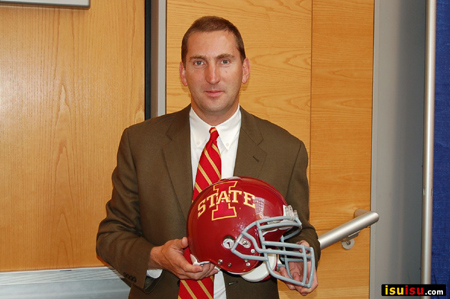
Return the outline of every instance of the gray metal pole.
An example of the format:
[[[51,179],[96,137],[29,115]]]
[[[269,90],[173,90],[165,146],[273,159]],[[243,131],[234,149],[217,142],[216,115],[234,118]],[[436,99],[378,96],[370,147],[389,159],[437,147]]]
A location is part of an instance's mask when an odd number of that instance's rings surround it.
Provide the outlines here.
[[[424,151],[423,184],[423,208],[422,231],[422,242],[421,283],[426,284],[431,284],[432,233],[433,191],[433,172],[434,150],[434,119],[435,97],[435,59],[436,37],[436,0],[427,0],[426,50],[425,79],[425,96]],[[422,296],[422,298],[429,298],[429,296]]]
[[[167,0],[151,0],[151,17],[152,25],[151,32],[152,36],[151,47],[152,59],[151,66],[151,117],[155,117],[166,114],[166,42],[167,24],[166,26],[167,18],[166,16],[167,12]]]

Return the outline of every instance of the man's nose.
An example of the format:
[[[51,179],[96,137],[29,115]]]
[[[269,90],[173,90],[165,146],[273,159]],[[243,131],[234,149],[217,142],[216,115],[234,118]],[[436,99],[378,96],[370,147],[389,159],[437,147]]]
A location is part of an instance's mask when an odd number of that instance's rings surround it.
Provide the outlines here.
[[[219,68],[215,65],[214,64],[210,64],[207,69],[206,72],[206,81],[211,84],[217,84],[220,80],[220,72]]]

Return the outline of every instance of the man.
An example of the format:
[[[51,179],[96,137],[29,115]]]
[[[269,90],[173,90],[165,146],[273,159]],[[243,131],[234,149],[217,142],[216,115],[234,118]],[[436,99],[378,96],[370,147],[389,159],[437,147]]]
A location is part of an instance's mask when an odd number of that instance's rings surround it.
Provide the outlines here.
[[[307,156],[304,144],[286,131],[273,124],[249,114],[239,106],[239,93],[241,85],[246,83],[250,74],[250,63],[246,57],[242,38],[236,27],[227,20],[216,17],[203,17],[194,22],[184,36],[182,44],[182,61],[179,68],[181,82],[190,89],[191,105],[178,112],[152,119],[125,129],[119,147],[117,165],[112,177],[114,186],[112,198],[107,204],[107,216],[100,224],[97,240],[97,254],[120,272],[132,285],[129,298],[177,298],[181,280],[200,280],[214,275],[214,298],[278,298],[276,278],[256,283],[248,282],[238,276],[217,270],[213,264],[191,265],[182,254],[189,246],[186,236],[186,221],[193,194],[193,186],[201,153],[209,138],[209,129],[214,126],[219,134],[217,143],[222,160],[222,179],[234,175],[260,178],[275,187],[298,213],[303,226],[302,231],[295,241],[314,248],[316,256],[316,266],[320,255],[320,248],[315,230],[309,223],[308,185],[306,176]],[[311,289],[289,284],[289,288],[306,295],[317,287],[317,276],[315,274]],[[294,279],[299,279],[302,271],[297,264],[291,264],[291,273]],[[287,277],[286,268],[281,268],[280,273]]]

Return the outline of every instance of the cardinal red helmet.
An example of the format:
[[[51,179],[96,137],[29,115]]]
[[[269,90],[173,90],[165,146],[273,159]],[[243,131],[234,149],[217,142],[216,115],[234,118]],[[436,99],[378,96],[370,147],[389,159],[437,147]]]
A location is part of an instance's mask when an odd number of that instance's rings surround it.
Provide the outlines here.
[[[311,287],[315,268],[313,248],[297,244],[288,243],[284,241],[296,235],[301,231],[301,224],[296,212],[286,202],[282,195],[273,187],[262,180],[246,177],[235,177],[228,179],[224,179],[204,189],[193,202],[189,212],[187,227],[187,233],[192,262],[201,264],[211,262],[221,269],[231,273],[241,275],[245,280],[257,282],[266,279],[271,275],[281,280],[302,286]],[[284,277],[275,272],[277,266],[285,267],[290,276],[289,262],[299,262],[304,263],[303,272],[303,282]],[[311,273],[307,275],[307,262],[311,262]]]

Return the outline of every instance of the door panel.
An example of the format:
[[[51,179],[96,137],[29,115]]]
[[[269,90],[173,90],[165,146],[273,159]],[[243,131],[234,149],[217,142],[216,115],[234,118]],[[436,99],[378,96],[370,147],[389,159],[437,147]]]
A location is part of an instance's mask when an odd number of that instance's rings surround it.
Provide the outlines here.
[[[0,258],[0,271],[81,267],[102,265],[95,253],[95,240],[99,222],[105,215],[105,204],[111,194],[111,177],[120,136],[125,127],[144,119],[144,0],[122,1],[94,0],[89,9],[59,8],[44,6],[0,4],[0,136],[0,195],[0,227],[1,235]]]
[[[311,105],[311,162],[310,166],[311,218],[320,235],[352,219],[354,211],[359,208],[370,209],[371,140],[372,108],[373,16],[373,1],[314,0],[313,5],[313,25]],[[352,249],[346,250],[338,243],[324,250],[319,270],[319,288],[313,298],[369,298],[370,262],[369,258],[370,230],[366,229],[360,233]]]

